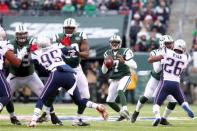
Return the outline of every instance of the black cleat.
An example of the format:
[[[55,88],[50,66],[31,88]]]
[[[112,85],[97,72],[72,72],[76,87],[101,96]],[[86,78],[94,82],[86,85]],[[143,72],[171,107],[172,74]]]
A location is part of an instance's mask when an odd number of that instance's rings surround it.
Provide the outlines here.
[[[81,117],[80,119],[74,121],[72,125],[75,126],[89,126],[90,124],[86,122],[82,121]]]
[[[134,112],[132,115],[131,120],[132,123],[136,123],[135,122],[139,114],[139,112],[135,111]]]
[[[16,116],[12,116],[14,117],[10,117],[10,120],[12,124],[17,125],[21,125],[21,123],[17,118]]]
[[[160,124],[160,120],[161,119],[157,118],[153,121],[152,126],[158,126],[159,122]]]
[[[116,121],[122,121],[126,119],[124,116],[120,116]]]
[[[47,116],[46,112],[42,112],[44,113],[39,117],[37,121],[38,123],[47,122],[49,120]]]
[[[52,124],[59,125],[59,126],[63,126],[63,124],[56,115],[55,113],[50,113],[51,117],[51,120]]]
[[[171,124],[167,121],[168,120],[162,117],[160,123],[162,125],[166,125],[171,126],[173,124]]]

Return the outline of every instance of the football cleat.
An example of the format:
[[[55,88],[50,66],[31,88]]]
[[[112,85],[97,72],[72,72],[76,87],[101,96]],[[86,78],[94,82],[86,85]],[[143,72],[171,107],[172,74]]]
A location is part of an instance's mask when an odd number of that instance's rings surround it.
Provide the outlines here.
[[[17,118],[16,116],[12,116],[14,117],[10,117],[10,120],[12,124],[17,125],[21,125],[21,123]]]
[[[136,120],[139,114],[139,112],[135,111],[132,116],[131,118],[131,122],[134,123],[135,123]]]
[[[173,124],[171,124],[167,121],[168,120],[162,117],[160,123],[162,125],[166,125],[171,126]]]
[[[51,120],[52,124],[59,125],[59,126],[63,126],[63,124],[56,115],[55,113],[50,113],[51,117]]]
[[[72,125],[75,126],[89,126],[90,124],[86,122],[82,121],[81,117],[80,119],[78,119],[74,120]]]
[[[49,121],[49,116],[45,113],[47,112],[43,112],[43,114],[38,118],[37,122],[40,123]]]
[[[101,115],[105,121],[106,120],[108,119],[108,114],[104,105],[100,104],[99,104],[96,109]]]
[[[160,122],[160,118],[157,118],[153,121],[152,126],[158,126],[158,125]]]
[[[37,121],[31,120],[28,125],[28,127],[36,127],[37,123],[35,122]]]
[[[123,116],[125,119],[130,120],[130,116],[128,110],[123,110],[120,112],[120,116]]]
[[[122,120],[127,119],[125,117],[121,116],[115,121],[124,121]]]

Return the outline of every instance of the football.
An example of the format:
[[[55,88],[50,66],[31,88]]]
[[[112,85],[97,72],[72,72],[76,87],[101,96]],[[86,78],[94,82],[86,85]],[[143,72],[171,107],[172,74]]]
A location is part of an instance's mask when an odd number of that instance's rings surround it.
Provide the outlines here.
[[[104,63],[108,69],[111,69],[113,66],[113,58],[111,57],[106,57],[104,61]]]

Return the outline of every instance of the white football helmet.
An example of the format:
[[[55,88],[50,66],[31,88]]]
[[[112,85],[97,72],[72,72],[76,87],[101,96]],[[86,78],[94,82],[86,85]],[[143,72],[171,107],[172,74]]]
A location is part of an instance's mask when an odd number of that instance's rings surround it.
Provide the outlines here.
[[[6,33],[4,29],[0,26],[0,41],[2,41],[6,40]]]
[[[113,50],[117,50],[117,49],[121,48],[122,44],[122,40],[120,36],[116,34],[114,34],[114,35],[110,37],[109,41],[110,45]]]
[[[51,45],[51,42],[49,38],[41,36],[39,36],[38,38],[37,36],[36,43],[37,44],[39,48],[43,48],[47,47]]]
[[[184,52],[186,51],[186,42],[183,40],[181,39],[179,39],[175,41],[173,50],[176,50],[174,49],[179,50],[181,51]]]
[[[64,33],[68,36],[71,37],[72,35],[75,31],[78,26],[78,24],[75,19],[71,18],[68,18],[64,20],[63,29]]]
[[[28,35],[28,31],[26,27],[24,25],[20,24],[16,26],[15,30],[16,38],[19,42],[24,43],[27,39]]]
[[[165,47],[165,44],[168,43],[173,43],[174,41],[172,37],[168,35],[164,35],[159,39],[159,43],[160,47],[161,48]]]

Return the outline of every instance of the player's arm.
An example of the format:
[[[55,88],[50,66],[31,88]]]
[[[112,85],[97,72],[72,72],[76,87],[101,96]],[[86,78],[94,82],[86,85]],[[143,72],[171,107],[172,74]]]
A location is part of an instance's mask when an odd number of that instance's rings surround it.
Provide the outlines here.
[[[86,33],[82,32],[81,35],[82,35],[82,39],[83,39],[80,45],[79,57],[81,57],[83,59],[87,59],[89,56],[89,46]]]
[[[148,63],[151,63],[160,61],[164,58],[163,57],[162,55],[157,55],[159,56],[150,56],[148,59]]]
[[[162,67],[161,62],[154,62],[153,65],[153,70],[157,73],[161,71],[162,69]],[[148,57],[152,56],[156,56],[157,54],[155,50],[154,50],[150,52],[150,56]]]
[[[5,53],[4,57],[5,55],[5,57],[9,62],[9,63],[18,67],[21,65],[21,60],[17,58],[13,52],[14,51],[9,50]]]
[[[122,55],[118,55],[118,59],[120,62],[121,63],[125,64],[126,65],[130,68],[135,69],[137,69],[137,64],[133,59],[133,52],[129,49],[127,48],[125,52],[124,58]]]
[[[103,63],[101,70],[103,74],[106,74],[108,72],[108,68],[106,66],[104,62]],[[108,56],[106,52],[104,54],[104,59]]]

